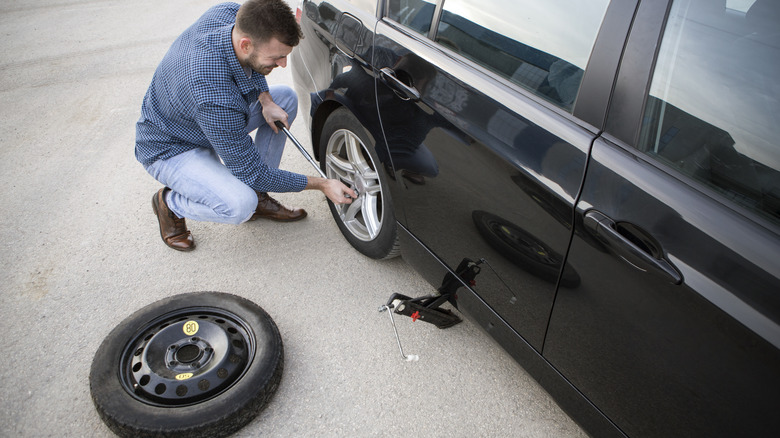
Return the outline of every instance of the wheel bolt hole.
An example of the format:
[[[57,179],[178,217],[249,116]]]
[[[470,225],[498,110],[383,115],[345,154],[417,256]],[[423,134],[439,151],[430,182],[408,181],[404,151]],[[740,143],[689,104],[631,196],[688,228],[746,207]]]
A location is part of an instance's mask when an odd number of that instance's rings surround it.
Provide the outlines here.
[[[155,393],[159,395],[163,394],[166,390],[167,389],[165,384],[159,383],[155,388]]]
[[[142,368],[142,364],[143,363],[139,362],[132,366],[133,373],[134,372],[138,372]]]
[[[150,376],[148,375],[143,375],[139,381],[139,383],[142,387],[143,386],[147,385],[150,381]]]

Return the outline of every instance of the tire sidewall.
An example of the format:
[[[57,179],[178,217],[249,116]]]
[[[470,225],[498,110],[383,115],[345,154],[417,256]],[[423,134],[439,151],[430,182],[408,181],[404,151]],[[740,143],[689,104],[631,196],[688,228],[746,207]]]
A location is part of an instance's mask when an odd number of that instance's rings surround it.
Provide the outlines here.
[[[195,436],[223,436],[237,430],[253,418],[276,390],[283,366],[283,348],[278,329],[268,314],[260,307],[250,301],[234,295],[214,292],[200,292],[178,295],[161,300],[137,311],[113,329],[100,346],[93,361],[90,373],[90,385],[93,401],[102,419],[118,435],[164,435],[168,432],[183,433]],[[253,332],[257,343],[252,361],[244,375],[229,388],[215,397],[193,405],[180,407],[158,407],[141,402],[129,394],[120,381],[120,362],[128,342],[153,320],[161,315],[189,307],[213,307],[232,312],[244,320]]]

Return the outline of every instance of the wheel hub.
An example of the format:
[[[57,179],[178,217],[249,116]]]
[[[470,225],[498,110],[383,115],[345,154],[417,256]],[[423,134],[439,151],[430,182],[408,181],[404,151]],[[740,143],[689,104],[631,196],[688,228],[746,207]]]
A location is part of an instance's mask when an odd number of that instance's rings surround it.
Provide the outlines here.
[[[186,406],[213,398],[231,386],[246,372],[254,355],[255,343],[248,326],[236,316],[220,309],[184,309],[161,317],[147,325],[128,345],[120,365],[123,384],[130,394],[144,403],[162,406]]]
[[[207,342],[200,338],[196,337],[182,339],[178,342],[171,345],[166,353],[165,361],[172,370],[179,372],[184,372],[196,369],[202,369],[213,356],[214,350]]]

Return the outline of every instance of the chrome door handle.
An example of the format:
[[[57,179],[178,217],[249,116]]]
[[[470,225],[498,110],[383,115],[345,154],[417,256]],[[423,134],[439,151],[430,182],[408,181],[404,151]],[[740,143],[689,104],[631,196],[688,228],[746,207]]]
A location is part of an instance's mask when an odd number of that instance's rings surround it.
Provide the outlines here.
[[[380,68],[380,76],[385,83],[398,93],[401,98],[405,100],[418,101],[420,100],[421,96],[418,90],[413,86],[408,85],[399,79],[396,75],[395,71],[388,67]]]
[[[619,229],[615,221],[598,211],[592,210],[586,213],[584,217],[584,223],[589,232],[607,247],[613,253],[638,269],[658,275],[670,281],[674,284],[681,284],[683,279],[681,274],[669,261],[665,259],[659,245],[648,245],[659,247],[651,249],[640,246],[634,242],[647,241],[647,236],[643,235],[626,227]]]

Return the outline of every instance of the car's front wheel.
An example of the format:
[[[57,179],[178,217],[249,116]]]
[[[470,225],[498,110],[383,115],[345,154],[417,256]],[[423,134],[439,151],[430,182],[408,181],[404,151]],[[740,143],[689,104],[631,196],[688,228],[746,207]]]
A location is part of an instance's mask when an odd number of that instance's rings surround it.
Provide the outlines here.
[[[352,246],[366,256],[376,259],[384,259],[393,257],[399,254],[398,235],[390,197],[384,175],[379,170],[379,160],[374,149],[375,143],[369,134],[352,113],[344,107],[333,112],[326,120],[320,140],[320,162],[322,169],[329,178],[339,179],[348,186],[358,191],[359,195],[351,204],[335,205],[329,201],[331,211],[342,233]]]

